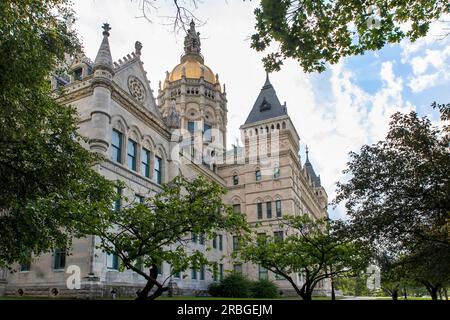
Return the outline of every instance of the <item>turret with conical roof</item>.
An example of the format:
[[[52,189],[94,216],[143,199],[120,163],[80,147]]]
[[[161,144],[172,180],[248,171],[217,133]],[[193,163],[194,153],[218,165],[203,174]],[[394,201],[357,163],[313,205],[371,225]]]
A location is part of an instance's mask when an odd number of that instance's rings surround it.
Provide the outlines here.
[[[111,29],[108,23],[104,23],[102,27],[103,29],[103,39],[94,62],[94,75],[96,70],[103,70],[108,71],[111,75],[114,75],[114,69],[112,57],[110,49],[109,42],[108,38],[110,34],[109,31]]]
[[[90,129],[90,148],[92,151],[100,153],[107,157],[110,138],[110,133],[109,129],[110,123],[110,110],[112,102],[112,79],[114,75],[114,67],[109,44],[108,38],[110,34],[109,32],[110,28],[108,23],[104,23],[102,27],[103,29],[103,38],[96,57],[93,68],[93,77],[92,81],[93,89],[91,120],[92,127]]]

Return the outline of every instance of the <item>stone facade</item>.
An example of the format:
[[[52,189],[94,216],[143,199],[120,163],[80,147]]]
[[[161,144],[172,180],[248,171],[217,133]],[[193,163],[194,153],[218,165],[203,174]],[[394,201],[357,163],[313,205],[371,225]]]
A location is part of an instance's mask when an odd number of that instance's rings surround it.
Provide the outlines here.
[[[303,166],[299,154],[300,138],[288,114],[286,105],[280,104],[268,77],[241,131],[243,147],[234,146],[232,150],[226,151],[227,103],[225,85],[221,86],[218,75],[205,65],[201,51],[199,34],[192,22],[184,43],[184,53],[179,64],[166,74],[164,82],[159,84],[158,94],[155,98],[141,60],[142,44],[136,41],[134,51],[116,62],[112,61],[109,43],[109,25],[104,25],[103,38],[94,63],[82,54],[67,59],[68,73],[51,78],[60,103],[75,106],[80,116],[80,133],[89,139],[86,148],[104,155],[108,160],[94,168],[110,180],[122,180],[127,186],[123,194],[133,200],[159,193],[161,184],[180,174],[189,177],[203,175],[228,189],[224,201],[246,215],[249,223],[261,232],[285,236],[280,226],[280,214],[308,214],[314,218],[327,217],[327,195],[307,158]],[[64,264],[56,252],[34,257],[30,266],[15,266],[18,271],[14,273],[0,272],[0,294],[19,295],[73,296],[86,298],[109,297],[113,291],[118,295],[132,295],[144,285],[144,279],[130,270],[118,271],[113,258],[97,248],[98,238],[92,236],[74,240],[71,254],[64,257]],[[204,244],[192,242],[191,247],[204,251],[208,259],[222,264],[224,273],[233,269],[240,270],[252,278],[267,277],[277,282],[282,290],[289,292],[291,287],[286,281],[277,279],[257,266],[232,261],[233,234],[220,234],[221,244],[212,249],[212,239],[206,239]],[[183,276],[171,278],[179,294],[203,294],[214,276],[207,271],[203,281],[198,273],[194,280],[190,269]],[[71,273],[68,267],[72,265],[79,266],[81,273],[81,290],[68,290],[66,282]],[[170,265],[163,264],[161,277],[170,277]],[[134,158],[130,160],[130,151]]]

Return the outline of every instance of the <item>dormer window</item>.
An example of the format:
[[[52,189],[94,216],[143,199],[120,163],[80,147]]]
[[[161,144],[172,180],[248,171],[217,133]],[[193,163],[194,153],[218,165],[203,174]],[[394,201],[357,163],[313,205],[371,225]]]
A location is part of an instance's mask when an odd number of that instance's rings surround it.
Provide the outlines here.
[[[260,106],[260,111],[263,111],[270,110],[271,106],[270,103],[267,102],[265,98],[264,97],[263,101]]]
[[[82,68],[80,68],[82,67],[78,68],[74,70],[73,71],[73,77],[75,81],[81,81],[82,79]]]

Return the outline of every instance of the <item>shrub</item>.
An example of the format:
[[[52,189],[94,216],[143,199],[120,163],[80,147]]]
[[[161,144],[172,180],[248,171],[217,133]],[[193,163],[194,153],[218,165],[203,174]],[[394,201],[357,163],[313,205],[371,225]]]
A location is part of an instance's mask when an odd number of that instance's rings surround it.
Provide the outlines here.
[[[244,298],[251,297],[252,282],[242,274],[233,272],[228,275],[218,283],[213,283],[208,287],[208,292],[211,296],[218,297]]]
[[[261,280],[255,281],[252,283],[251,292],[251,296],[255,298],[275,298],[279,297],[279,289],[276,284],[269,280],[263,279],[259,279]]]
[[[211,296],[216,297],[221,297],[222,295],[222,286],[220,283],[214,282],[215,283],[211,283],[208,288],[208,292]]]
[[[243,298],[247,298],[251,296],[251,292],[252,282],[246,277],[240,273],[234,272],[227,276],[221,281],[222,293],[222,297]]]

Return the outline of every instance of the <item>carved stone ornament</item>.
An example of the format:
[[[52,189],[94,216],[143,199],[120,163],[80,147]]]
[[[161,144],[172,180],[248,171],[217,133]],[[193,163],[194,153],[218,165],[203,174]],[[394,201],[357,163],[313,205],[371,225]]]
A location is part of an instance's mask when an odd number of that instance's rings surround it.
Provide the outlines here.
[[[131,95],[137,99],[138,101],[143,102],[145,98],[145,88],[143,84],[139,79],[134,76],[130,76],[128,79],[128,87]]]

